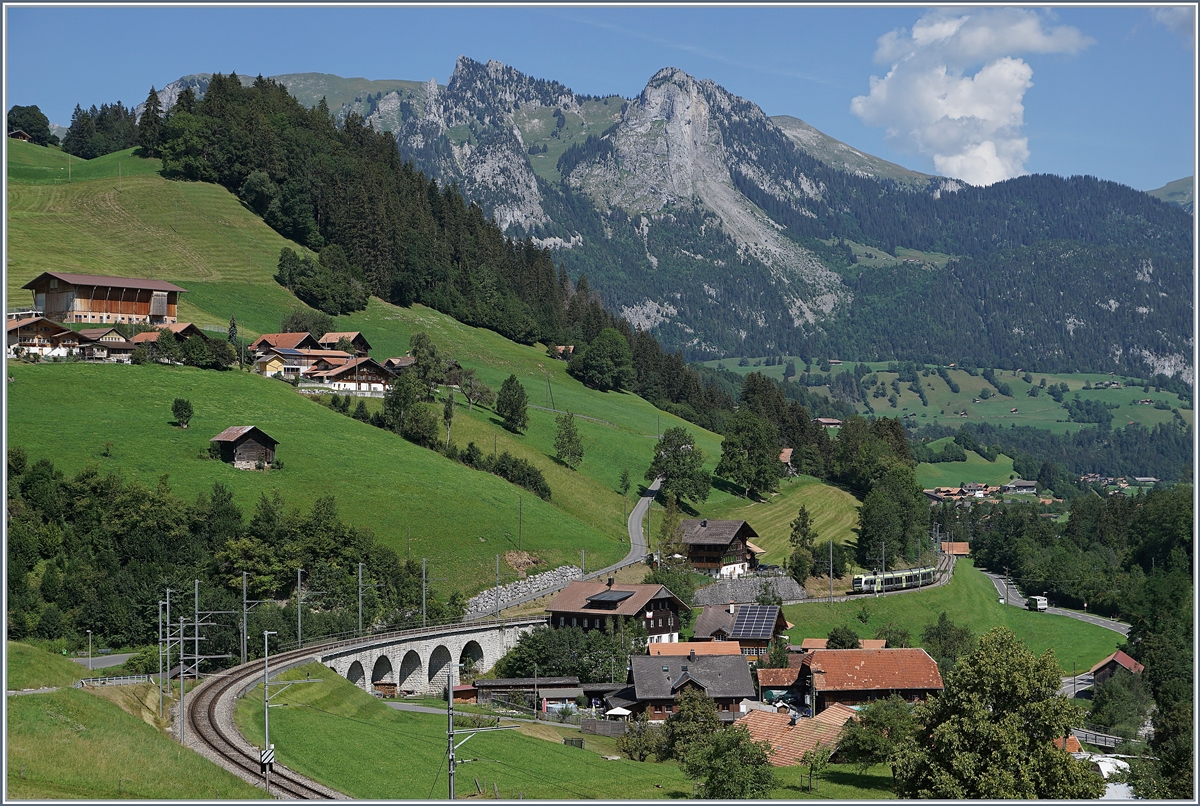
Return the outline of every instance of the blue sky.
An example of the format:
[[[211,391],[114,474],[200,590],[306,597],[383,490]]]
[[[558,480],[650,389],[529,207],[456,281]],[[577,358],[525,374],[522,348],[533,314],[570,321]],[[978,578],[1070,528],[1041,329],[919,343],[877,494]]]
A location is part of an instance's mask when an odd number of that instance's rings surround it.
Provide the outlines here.
[[[448,81],[458,55],[503,61],[530,75],[558,80],[579,93],[637,95],[657,69],[672,65],[756,102],[769,115],[790,114],[861,150],[918,170],[953,175],[981,184],[1021,173],[1091,174],[1148,190],[1195,172],[1195,26],[1190,8],[1029,8],[837,7],[491,7],[28,7],[6,6],[5,106],[37,104],[53,122],[68,125],[75,104],[138,103],[155,87],[195,72],[264,74],[324,72],[347,76]]]

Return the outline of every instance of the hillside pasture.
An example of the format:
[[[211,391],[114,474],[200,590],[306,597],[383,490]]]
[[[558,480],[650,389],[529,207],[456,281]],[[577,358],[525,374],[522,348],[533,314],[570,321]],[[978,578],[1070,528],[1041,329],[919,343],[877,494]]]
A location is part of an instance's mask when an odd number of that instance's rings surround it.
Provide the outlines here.
[[[1013,459],[1001,453],[994,462],[989,462],[974,451],[966,451],[966,462],[919,463],[916,467],[916,482],[925,489],[940,487],[958,487],[963,483],[977,482],[1000,487],[1014,477]],[[946,444],[953,442],[953,438],[946,437],[929,443],[930,449],[935,453],[943,451]]]
[[[789,633],[791,643],[798,644],[806,637],[826,637],[833,628],[846,625],[862,638],[872,638],[880,627],[892,623],[909,631],[914,646],[921,646],[921,632],[944,611],[955,625],[969,627],[977,636],[996,626],[1007,626],[1033,651],[1039,655],[1052,648],[1064,675],[1071,675],[1074,662],[1076,670],[1086,670],[1116,649],[1125,640],[1116,632],[1078,620],[1001,604],[991,581],[978,570],[970,559],[959,559],[951,582],[943,586],[891,596],[857,596],[846,602],[797,604],[784,607],[787,620],[796,625]],[[869,616],[864,624],[858,617],[864,608]]]

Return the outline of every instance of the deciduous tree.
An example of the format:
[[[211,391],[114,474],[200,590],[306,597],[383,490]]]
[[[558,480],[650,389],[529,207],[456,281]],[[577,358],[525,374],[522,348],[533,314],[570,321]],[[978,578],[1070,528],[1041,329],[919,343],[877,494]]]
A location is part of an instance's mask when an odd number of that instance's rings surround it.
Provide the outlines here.
[[[528,423],[527,403],[528,399],[526,392],[514,374],[511,374],[502,384],[496,403],[496,412],[501,417],[506,428],[517,433],[523,432]]]
[[[660,489],[663,493],[670,492],[676,495],[678,499],[699,502],[707,499],[711,484],[711,476],[703,469],[704,459],[703,452],[697,447],[691,434],[684,427],[674,427],[666,430],[655,446],[653,458],[644,478],[648,481],[664,477]]]
[[[749,407],[741,406],[728,421],[722,446],[722,457],[716,469],[717,475],[735,482],[745,488],[747,496],[769,492],[777,488],[780,473],[779,450],[770,425],[751,411]]]
[[[857,634],[849,626],[841,626],[833,628],[829,633],[827,640],[827,649],[857,649],[861,648],[861,643]]]
[[[683,759],[682,766],[685,774],[700,784],[697,793],[703,799],[744,799],[765,797],[775,786],[775,775],[769,761],[770,744],[766,742],[755,742],[744,725],[735,725],[714,731],[693,743]]]
[[[663,739],[659,760],[676,759],[685,762],[693,747],[706,739],[721,728],[715,702],[701,690],[695,687],[688,687],[676,700],[676,710],[666,720],[663,727]]]
[[[555,442],[556,457],[572,469],[576,469],[583,457],[583,443],[572,414],[568,411],[556,418],[557,430]]]
[[[172,405],[172,412],[177,422],[182,428],[186,429],[190,420],[193,415],[193,407],[189,400],[181,398],[176,398]]]

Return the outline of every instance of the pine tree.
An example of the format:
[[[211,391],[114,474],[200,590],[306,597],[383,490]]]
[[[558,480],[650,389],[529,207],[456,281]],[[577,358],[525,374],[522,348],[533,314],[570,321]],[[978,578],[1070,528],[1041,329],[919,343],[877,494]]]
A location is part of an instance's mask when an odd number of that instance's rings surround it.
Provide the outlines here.
[[[802,586],[811,573],[813,562],[813,549],[817,535],[812,523],[811,517],[806,506],[801,505],[797,518],[791,523],[791,532],[789,540],[792,550],[787,562],[788,573]]]
[[[443,409],[443,420],[446,430],[446,451],[449,452],[451,426],[454,416],[454,397],[453,390],[448,390],[448,394]]]
[[[161,156],[160,148],[163,134],[162,110],[158,94],[152,85],[141,117],[137,125],[137,133],[138,141],[141,147],[140,156],[145,157],[156,157]]]

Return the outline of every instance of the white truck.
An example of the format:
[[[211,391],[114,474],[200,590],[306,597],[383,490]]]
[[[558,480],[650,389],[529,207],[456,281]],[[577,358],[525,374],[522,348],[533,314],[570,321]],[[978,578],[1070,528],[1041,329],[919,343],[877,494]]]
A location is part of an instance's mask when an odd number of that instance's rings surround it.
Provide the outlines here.
[[[1048,610],[1048,601],[1046,597],[1042,596],[1033,596],[1028,599],[1027,604],[1027,608],[1030,610],[1043,612]]]

